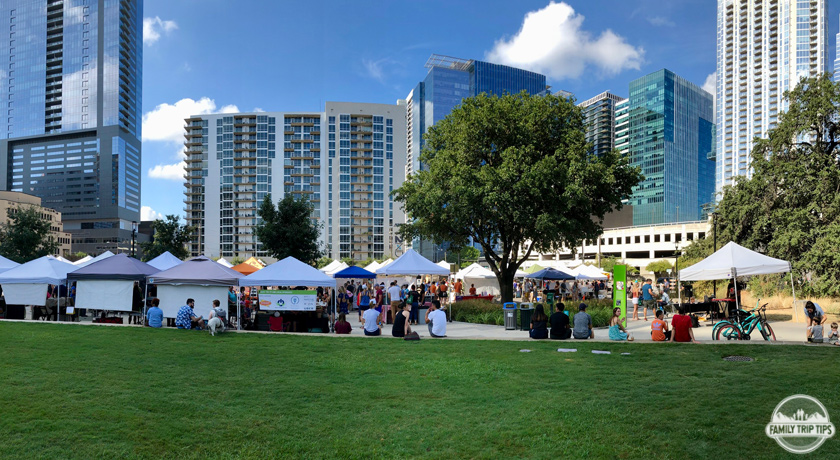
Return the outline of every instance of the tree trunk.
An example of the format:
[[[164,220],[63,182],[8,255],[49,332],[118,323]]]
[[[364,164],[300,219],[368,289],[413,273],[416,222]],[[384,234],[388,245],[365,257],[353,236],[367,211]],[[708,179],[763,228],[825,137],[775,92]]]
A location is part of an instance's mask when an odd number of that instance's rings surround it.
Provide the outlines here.
[[[512,302],[514,294],[513,289],[513,285],[516,269],[517,268],[510,263],[509,265],[500,267],[497,277],[499,284],[501,296],[501,300],[503,303],[508,302]]]

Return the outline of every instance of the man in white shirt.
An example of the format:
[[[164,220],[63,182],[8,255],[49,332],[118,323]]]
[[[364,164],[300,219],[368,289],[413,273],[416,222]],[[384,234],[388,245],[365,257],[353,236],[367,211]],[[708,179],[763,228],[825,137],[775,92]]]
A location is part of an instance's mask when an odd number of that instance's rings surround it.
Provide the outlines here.
[[[362,321],[365,335],[370,336],[377,336],[381,335],[380,323],[379,318],[379,313],[376,309],[369,306],[362,305],[360,306],[364,311]]]
[[[390,309],[392,313],[392,317],[393,319],[399,310],[399,306],[401,302],[401,298],[402,292],[398,285],[397,286],[397,281],[393,281],[387,291],[389,297],[390,305]]]
[[[440,302],[437,300],[433,300],[431,306],[426,313],[425,320],[428,326],[431,337],[446,337],[446,314],[440,308]]]

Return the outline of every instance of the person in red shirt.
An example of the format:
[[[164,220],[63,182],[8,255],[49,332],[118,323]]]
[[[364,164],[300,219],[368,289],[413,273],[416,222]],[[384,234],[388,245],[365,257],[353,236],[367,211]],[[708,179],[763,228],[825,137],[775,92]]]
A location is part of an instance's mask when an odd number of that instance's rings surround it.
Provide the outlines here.
[[[471,286],[469,290],[469,295],[472,296],[476,296],[476,289],[474,285],[475,284],[471,284]]]
[[[688,342],[697,343],[694,337],[692,329],[692,321],[689,315],[685,315],[685,308],[679,305],[678,310],[678,314],[674,316],[671,323],[673,331],[671,337],[671,342]]]
[[[335,323],[334,328],[335,334],[350,334],[352,328],[350,324],[346,319],[346,315],[344,313],[340,313],[338,319],[339,320]]]
[[[273,316],[269,317],[268,322],[270,331],[280,332],[283,331],[283,319],[279,312],[275,312]]]

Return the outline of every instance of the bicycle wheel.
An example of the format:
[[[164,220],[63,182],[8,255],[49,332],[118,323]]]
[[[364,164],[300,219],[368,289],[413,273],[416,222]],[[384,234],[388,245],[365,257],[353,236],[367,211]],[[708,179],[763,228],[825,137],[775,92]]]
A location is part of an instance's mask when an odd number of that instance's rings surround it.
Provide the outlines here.
[[[722,327],[727,325],[731,326],[733,325],[729,321],[723,320],[724,321],[720,321],[713,326],[712,335],[712,339],[714,340],[718,340],[718,332]]]
[[[760,329],[761,334],[763,338],[767,341],[776,341],[775,333],[769,324],[764,324]]]
[[[713,336],[713,340],[741,340],[741,333],[739,329],[735,326],[731,324],[723,324],[717,331]]]

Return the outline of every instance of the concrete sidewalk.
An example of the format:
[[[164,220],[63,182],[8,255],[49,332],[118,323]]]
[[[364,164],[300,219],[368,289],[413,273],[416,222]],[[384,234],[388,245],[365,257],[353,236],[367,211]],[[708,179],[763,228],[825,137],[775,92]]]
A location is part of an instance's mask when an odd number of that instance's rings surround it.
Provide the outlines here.
[[[757,330],[752,332],[750,341],[713,341],[711,334],[714,322],[701,322],[699,327],[694,329],[695,339],[700,342],[720,344],[729,343],[752,344],[789,344],[819,346],[828,346],[828,344],[810,344],[805,341],[805,325],[801,323],[785,322],[770,322],[777,340],[773,342],[764,341]],[[447,339],[493,340],[530,341],[528,331],[507,330],[502,326],[456,322],[449,322],[447,326]],[[634,337],[636,342],[654,343],[650,338],[650,315],[649,321],[639,320],[630,320],[627,329]],[[81,322],[34,321],[43,324],[58,324],[121,327],[142,327],[138,325],[91,323],[92,318],[83,318]],[[352,312],[346,316],[352,327],[350,337],[364,337],[363,329],[356,313]],[[595,328],[595,342],[609,342],[607,328]],[[424,323],[411,327],[424,339],[431,339],[428,328]],[[392,338],[392,325],[383,325],[382,330],[382,338]],[[264,331],[234,331],[240,333],[283,334]],[[318,336],[343,337],[332,334],[288,333]],[[1,320],[11,322],[34,322],[30,320]],[[568,342],[577,342],[573,339]],[[665,320],[670,322],[670,317]]]

